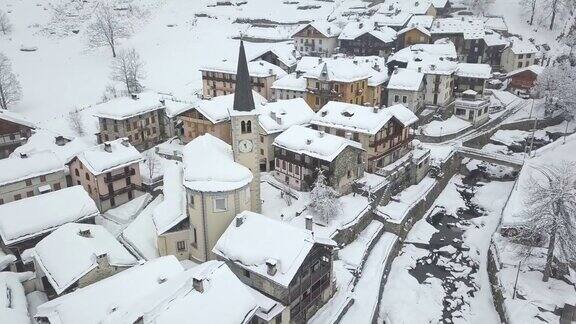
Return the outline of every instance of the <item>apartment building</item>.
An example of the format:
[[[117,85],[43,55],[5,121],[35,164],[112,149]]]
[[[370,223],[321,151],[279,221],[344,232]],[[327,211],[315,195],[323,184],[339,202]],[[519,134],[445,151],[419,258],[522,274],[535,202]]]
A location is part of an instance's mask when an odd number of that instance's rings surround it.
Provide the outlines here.
[[[321,56],[327,57],[335,53],[335,51],[338,45],[338,37],[341,30],[334,24],[327,21],[315,21],[302,26],[292,35],[294,42],[295,49],[299,51],[302,55]]]
[[[388,106],[392,106],[397,104],[401,104],[405,106],[415,113],[420,112],[424,107],[425,81],[423,73],[408,69],[396,68],[393,72],[387,85],[388,93]]]
[[[537,56],[538,50],[535,45],[528,41],[518,39],[518,38],[511,39],[511,44],[502,51],[501,62],[502,69],[506,72],[511,72],[515,70],[533,65],[538,63]]]
[[[28,121],[23,117],[16,113],[0,109],[0,159],[6,158],[18,147],[25,143],[26,141],[31,135],[35,125]]]

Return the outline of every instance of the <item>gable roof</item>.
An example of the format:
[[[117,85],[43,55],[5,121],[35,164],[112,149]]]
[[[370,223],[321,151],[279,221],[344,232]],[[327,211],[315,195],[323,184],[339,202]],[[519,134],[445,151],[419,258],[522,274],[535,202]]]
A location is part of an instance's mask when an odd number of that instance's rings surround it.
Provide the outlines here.
[[[64,163],[53,152],[47,151],[36,152],[19,154],[6,158],[0,160],[0,186],[10,184],[32,178],[65,170]]]
[[[431,35],[428,29],[424,28],[423,26],[417,25],[409,25],[409,26],[404,28],[399,31],[398,30],[398,35],[400,35],[415,29],[419,31],[421,33],[430,37]]]
[[[296,73],[291,73],[275,81],[274,82],[271,88],[274,89],[288,90],[293,91],[297,91],[301,92],[306,91],[306,80],[303,76],[298,77]]]
[[[26,118],[18,113],[14,112],[8,110],[0,109],[0,120],[4,120],[13,123],[21,125],[32,129],[36,128],[36,126]]]
[[[293,125],[307,125],[313,117],[314,113],[313,111],[303,98],[293,98],[295,99],[279,100],[275,102],[268,103],[260,108],[260,111],[258,116],[259,124],[264,132],[268,134],[280,132],[288,128]]]
[[[368,86],[376,86],[388,80],[388,75],[385,67],[385,59],[377,56],[361,56],[351,57],[337,56],[330,58],[321,58],[306,56],[301,59],[297,66],[297,71],[304,73],[304,78],[310,78],[340,82],[353,82],[368,78]]]
[[[485,33],[485,28],[483,20],[477,17],[461,16],[460,17],[442,18],[438,18],[434,20],[431,29],[431,34],[462,34],[465,39],[480,39],[484,37]]]
[[[365,34],[369,34],[375,37],[381,41],[385,43],[390,43],[395,41],[396,37],[396,31],[387,26],[381,27],[375,27],[373,21],[364,21],[360,22],[349,22],[344,28],[337,39],[342,40],[353,40]]]
[[[528,71],[536,75],[540,75],[544,70],[545,69],[543,66],[537,65],[533,65],[518,69],[517,69],[508,73],[507,76],[507,77],[511,77],[518,74]]]
[[[293,36],[304,29],[309,26],[313,28],[319,32],[324,36],[328,38],[333,37],[337,37],[341,31],[339,27],[334,24],[330,22],[323,20],[317,20],[310,23],[302,25],[294,31]]]
[[[262,276],[285,287],[289,285],[314,245],[318,243],[315,239],[312,232],[302,228],[298,228],[283,222],[278,221],[259,214],[248,211],[244,211],[235,217],[242,219],[242,224],[238,226],[236,220],[231,223],[213,248],[212,252],[228,260],[232,261],[239,266]],[[268,275],[266,262],[275,262],[278,271],[273,275]],[[332,240],[322,240],[327,243]]]
[[[44,238],[35,246],[33,254],[37,264],[41,267],[44,273],[57,294],[60,294],[90,271],[98,266],[97,257],[105,254],[110,266],[123,267],[130,267],[138,264],[137,259],[127,251],[125,247],[101,225],[66,223]],[[82,236],[80,231],[89,231],[88,236]]]
[[[422,85],[424,74],[413,70],[398,68],[392,74],[388,83],[387,88],[390,89],[399,90],[418,91]]]
[[[76,156],[89,171],[94,175],[99,175],[115,169],[122,168],[142,160],[142,156],[139,151],[130,144],[127,138],[120,138],[113,141],[106,142],[85,150],[81,152]],[[110,145],[110,152],[105,149],[106,145]]]
[[[490,78],[491,74],[491,66],[487,64],[471,63],[458,63],[457,69],[455,73],[457,76],[462,77],[485,79]]]
[[[160,101],[164,96],[152,91],[147,91],[135,95],[131,97],[126,96],[112,99],[106,102],[98,104],[93,107],[95,112],[92,116],[103,118],[118,120],[122,120],[164,108],[164,106]]]
[[[512,40],[511,38],[511,44],[510,48],[513,53],[517,55],[524,54],[533,54],[538,52],[538,50],[535,45],[528,41],[521,40],[517,38],[513,38]]]

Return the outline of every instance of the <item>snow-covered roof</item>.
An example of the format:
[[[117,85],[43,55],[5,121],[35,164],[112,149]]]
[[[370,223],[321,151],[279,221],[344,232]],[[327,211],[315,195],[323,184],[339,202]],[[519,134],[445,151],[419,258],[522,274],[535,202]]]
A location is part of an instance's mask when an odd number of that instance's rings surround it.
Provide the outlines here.
[[[433,22],[434,17],[429,15],[414,15],[416,16],[412,16],[408,23],[408,26],[420,26],[427,29],[430,29]]]
[[[323,36],[328,37],[337,37],[340,33],[341,31],[339,27],[332,23],[324,20],[317,20],[308,24],[304,24],[299,27],[294,31],[293,35],[301,31],[307,27],[310,26],[315,29],[323,35]]]
[[[263,131],[268,134],[279,132],[284,130],[293,125],[307,125],[313,117],[314,113],[313,111],[303,98],[293,98],[295,99],[279,100],[275,102],[268,103],[260,108],[259,123]]]
[[[398,35],[404,34],[405,33],[414,29],[416,29],[422,33],[423,34],[429,36],[431,36],[429,30],[422,26],[418,25],[409,25],[409,26],[404,28],[399,31],[398,30]]]
[[[10,272],[0,272],[0,319],[2,323],[11,324],[27,324],[31,323],[28,313],[28,306],[25,291],[22,282],[29,280],[33,278],[33,272],[27,272],[20,273]]]
[[[271,88],[274,89],[280,89],[285,90],[298,91],[302,92],[306,91],[306,80],[303,76],[297,77],[296,73],[291,73],[279,79],[274,82]]]
[[[250,289],[242,283],[223,261],[209,261],[192,268],[168,280],[146,296],[137,301],[120,305],[103,323],[130,324],[137,322],[141,318],[146,323],[164,324],[181,323],[218,323],[227,324],[250,323],[259,306]],[[197,291],[192,283],[194,279],[202,281],[203,291]]]
[[[99,214],[98,210],[95,203],[82,186],[73,186],[56,191],[0,205],[0,235],[5,245],[11,245],[37,236],[52,231],[62,225],[71,222],[75,222],[94,217]]]
[[[135,254],[146,260],[154,259],[159,257],[157,242],[158,238],[157,229],[152,217],[154,211],[158,205],[162,202],[164,198],[162,194],[160,194],[142,210],[126,228],[122,232],[118,238],[125,246]]]
[[[387,0],[383,2],[378,11],[380,13],[386,13],[405,12],[416,15],[425,15],[432,5],[431,0]]]
[[[20,155],[14,155],[8,158],[0,159],[0,186],[9,184],[40,176],[49,174],[65,170],[63,162],[53,153],[49,151],[43,151]]]
[[[220,96],[208,99],[199,100],[194,108],[210,121],[214,124],[230,120],[230,113],[233,109],[234,97],[234,93],[226,95]],[[253,98],[256,108],[260,105],[267,100],[257,92],[253,91],[252,90]]]
[[[122,168],[142,160],[142,156],[138,150],[130,144],[127,138],[120,138],[113,141],[106,142],[83,151],[76,156],[88,170],[94,175],[99,175],[115,169]],[[108,152],[106,148],[108,144],[110,148]]]
[[[132,267],[117,274],[75,291],[57,298],[38,306],[35,318],[47,318],[51,324],[74,324],[78,323],[89,324],[98,324],[103,322],[117,310],[129,305],[143,301],[168,281],[184,273],[184,269],[180,263],[174,256],[170,255],[149,261],[142,265]]]
[[[485,29],[484,22],[480,18],[468,16],[459,16],[461,17],[441,18],[434,19],[430,32],[433,34],[463,34],[464,39],[482,39],[485,35]]]
[[[444,8],[449,2],[448,0],[432,0],[431,2],[435,8],[440,9]]]
[[[183,101],[179,101],[172,98],[173,99],[164,99],[164,104],[166,115],[171,118],[172,118],[195,107],[195,103]]]
[[[518,69],[517,69],[508,73],[506,77],[510,77],[526,71],[529,71],[537,75],[541,74],[544,70],[545,69],[543,66],[537,65],[533,65]]]
[[[392,74],[388,83],[387,88],[390,89],[399,90],[418,91],[422,85],[424,74],[413,70],[398,68]]]
[[[305,78],[325,79],[329,81],[344,82],[353,82],[368,78],[368,86],[375,86],[387,81],[388,77],[385,67],[385,60],[377,56],[361,56],[351,57],[337,56],[330,58],[322,58],[306,56],[301,59],[298,64],[296,70],[304,73]]]
[[[172,162],[166,169],[164,173],[163,184],[163,191],[164,199],[153,212],[153,219],[158,235],[163,234],[187,217],[186,206],[186,193],[183,184],[183,168],[181,163],[177,162]]]
[[[429,61],[432,65],[433,61],[456,60],[457,56],[456,48],[452,42],[448,41],[449,42],[440,42],[432,44],[415,44],[400,50],[393,54],[388,58],[388,62],[396,61],[408,63],[412,61]]]
[[[495,30],[507,32],[508,31],[508,27],[505,20],[504,16],[492,16],[490,17],[484,17],[484,21],[486,28],[489,28]]]
[[[403,126],[408,126],[418,121],[417,117],[411,110],[400,104],[384,108],[379,109],[375,112],[373,107],[368,107],[349,103],[330,101],[317,112],[311,123],[317,125],[337,128],[346,130],[374,135],[393,118],[400,122]]]
[[[486,33],[483,38],[486,45],[490,47],[497,46],[507,46],[509,43],[508,39],[500,34],[491,30],[486,30]]]
[[[31,128],[36,128],[36,126],[26,118],[18,113],[14,112],[8,110],[0,109],[0,120],[4,120],[13,123],[25,126]]]
[[[232,191],[245,186],[252,181],[253,176],[250,170],[244,166],[234,161],[233,154],[231,146],[219,139],[209,134],[205,134],[194,139],[184,147],[183,151],[184,173],[184,186],[192,190],[212,192]]]
[[[138,94],[133,97],[123,97],[115,98],[103,103],[98,104],[93,108],[95,112],[93,115],[100,118],[105,118],[119,120],[123,120],[163,108],[164,106],[160,101],[164,96],[152,91],[147,91]]]
[[[250,76],[253,77],[264,77],[275,76],[278,78],[283,76],[287,74],[283,69],[278,66],[262,60],[258,60],[256,61],[252,61],[247,63]],[[203,71],[217,72],[229,74],[236,74],[237,64],[237,60],[224,59],[216,63],[203,66],[198,70]]]
[[[288,286],[316,242],[313,233],[303,228],[299,228],[250,211],[245,211],[235,216],[242,219],[242,224],[238,226],[236,220],[231,223],[216,244],[212,251],[216,254],[226,259],[234,262],[241,267],[258,274],[285,287]],[[277,271],[273,276],[267,273],[267,261],[276,263]]]
[[[352,141],[336,135],[329,134],[299,125],[294,125],[289,128],[278,136],[274,141],[273,145],[294,152],[330,162],[334,160],[346,147],[352,147],[361,149],[360,143]]]
[[[37,264],[39,265],[57,294],[60,294],[89,272],[98,266],[97,258],[104,255],[110,265],[116,267],[130,267],[138,264],[137,259],[109,232],[101,225],[66,223],[40,241],[34,248],[33,254]]]
[[[339,40],[353,40],[367,33],[369,33],[383,42],[388,43],[394,42],[396,38],[396,31],[387,26],[381,27],[375,27],[373,21],[363,21],[359,22],[353,21],[355,22],[349,22],[343,29],[339,36]]]
[[[96,144],[96,136],[89,136],[77,137],[70,139],[62,145],[58,145],[56,142],[56,137],[60,135],[45,129],[36,129],[34,133],[26,142],[26,143],[16,148],[10,157],[15,157],[20,156],[20,153],[24,153],[32,155],[38,152],[47,151],[53,152],[61,161],[62,165],[66,164],[80,152],[93,146]]]
[[[246,49],[246,53],[248,61],[254,61],[258,60],[263,55],[269,52],[275,55],[280,62],[289,67],[294,66],[297,62],[297,52],[295,51],[293,42],[264,43],[252,43],[248,42],[244,44]],[[273,28],[271,28],[263,28],[269,30]]]
[[[535,45],[528,41],[517,39],[519,38],[515,38],[511,39],[511,50],[514,54],[518,55],[525,54],[533,54],[538,52],[538,50],[535,46]]]
[[[471,63],[458,63],[456,74],[459,77],[476,78],[483,79],[487,79],[491,77],[491,66],[487,64]]]
[[[379,26],[383,26],[402,27],[406,25],[409,20],[412,16],[412,13],[402,11],[395,13],[376,13],[372,18]]]

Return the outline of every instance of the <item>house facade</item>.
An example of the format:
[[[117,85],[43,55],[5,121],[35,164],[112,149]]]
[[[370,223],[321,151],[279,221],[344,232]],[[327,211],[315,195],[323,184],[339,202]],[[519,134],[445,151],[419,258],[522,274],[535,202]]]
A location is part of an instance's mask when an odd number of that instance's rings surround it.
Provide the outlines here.
[[[393,50],[396,45],[396,31],[389,27],[380,27],[373,24],[361,22],[349,22],[344,28],[338,37],[339,43],[339,52],[349,55],[360,56],[376,56],[387,57]]]
[[[125,138],[121,138],[116,140],[103,143],[82,152],[72,159],[68,164],[73,185],[82,185],[96,203],[100,211],[103,212],[109,209],[123,204],[142,194],[142,183],[139,166],[142,156],[130,142]]]
[[[507,74],[507,78],[510,79],[510,83],[507,85],[510,91],[516,94],[528,94],[534,85],[538,77],[543,71],[544,67],[537,65],[530,66],[513,71]]]
[[[414,26],[410,26],[398,31],[397,42],[399,48],[403,48],[408,47],[415,44],[427,44],[431,42],[431,35],[429,31],[425,28],[421,26],[416,25]]]
[[[34,125],[15,113],[5,110],[0,110],[0,159],[6,158],[18,147],[25,143],[27,139],[32,135],[32,131],[35,127]]]
[[[491,66],[487,64],[463,63],[458,63],[458,65],[455,74],[455,85],[454,89],[455,93],[461,93],[470,89],[483,95],[487,80],[490,78],[492,73]]]
[[[461,97],[455,100],[454,111],[454,115],[458,117],[471,123],[476,126],[484,123],[489,120],[489,115],[488,111],[490,103],[489,99],[484,97],[473,90],[467,90],[462,93]]]
[[[388,106],[392,106],[397,104],[401,104],[413,111],[416,114],[424,108],[424,97],[425,83],[424,74],[420,72],[401,68],[398,68],[393,71],[387,86],[388,94]]]
[[[322,56],[329,56],[334,53],[338,45],[338,36],[340,33],[340,29],[335,25],[326,21],[315,21],[305,25],[298,29],[299,30],[292,35],[294,42],[295,49],[303,55]]]
[[[306,99],[307,91],[307,83],[305,77],[299,76],[295,73],[291,73],[275,81],[272,87],[272,101],[287,99],[301,98]]]
[[[527,41],[521,40],[516,38],[511,40],[511,44],[503,50],[501,58],[501,65],[502,69],[506,72],[512,72],[512,71],[534,65],[538,63],[537,57],[538,49],[531,43]]]

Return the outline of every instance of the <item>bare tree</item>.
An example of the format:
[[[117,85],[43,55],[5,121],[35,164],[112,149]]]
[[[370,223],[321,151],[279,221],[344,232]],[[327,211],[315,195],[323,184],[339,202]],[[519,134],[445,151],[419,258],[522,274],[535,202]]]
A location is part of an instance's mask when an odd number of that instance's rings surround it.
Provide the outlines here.
[[[144,64],[136,50],[132,48],[132,49],[125,51],[120,51],[117,57],[113,60],[112,67],[112,73],[111,78],[115,81],[122,82],[126,87],[128,93],[138,93],[142,91],[141,81],[145,78],[144,68],[143,70]]]
[[[114,12],[113,8],[103,3],[101,3],[96,10],[94,16],[94,21],[89,25],[87,30],[89,46],[93,47],[108,46],[111,50],[114,58],[116,55],[116,49],[119,39],[129,37],[131,33],[131,29],[129,25],[129,22],[121,18],[118,14]]]
[[[487,0],[470,0],[469,8],[474,14],[479,15],[484,15],[488,10],[489,5]]]
[[[9,20],[9,18],[6,13],[1,10],[0,11],[0,31],[5,35],[11,33],[13,27]]]
[[[149,178],[151,181],[153,180],[155,175],[159,170],[161,167],[161,163],[159,158],[153,150],[149,150],[145,152],[144,153],[144,160],[143,162],[147,169]]]
[[[323,223],[328,224],[331,218],[338,216],[341,212],[342,208],[341,202],[338,200],[337,193],[334,189],[328,186],[326,182],[326,178],[320,170],[319,172],[313,188],[310,194],[310,203],[308,207],[312,214],[318,217]]]
[[[76,135],[80,136],[84,136],[85,134],[85,129],[80,112],[81,111],[75,110],[69,113],[68,118],[69,125]]]
[[[546,166],[535,168],[541,177],[535,178],[533,174],[526,187],[528,194],[525,201],[525,230],[523,235],[532,242],[539,242],[543,235],[548,241],[546,263],[543,276],[543,281],[547,282],[551,274],[552,266],[555,257],[567,263],[576,262],[576,163],[563,162],[557,165]]]
[[[519,0],[520,5],[523,7],[526,12],[530,17],[530,19],[528,22],[531,27],[534,23],[534,20],[536,12],[537,0]]]
[[[20,100],[22,95],[21,87],[15,75],[12,71],[11,64],[9,60],[5,54],[0,53],[0,109],[8,109],[8,106]]]

